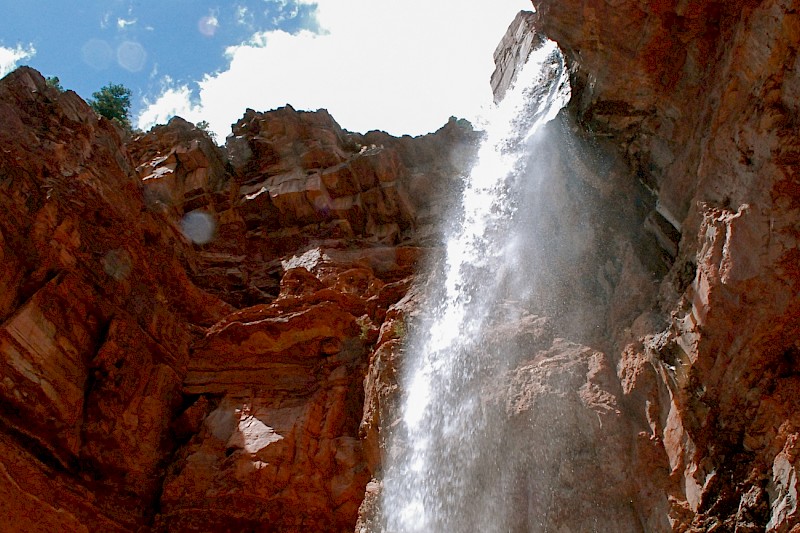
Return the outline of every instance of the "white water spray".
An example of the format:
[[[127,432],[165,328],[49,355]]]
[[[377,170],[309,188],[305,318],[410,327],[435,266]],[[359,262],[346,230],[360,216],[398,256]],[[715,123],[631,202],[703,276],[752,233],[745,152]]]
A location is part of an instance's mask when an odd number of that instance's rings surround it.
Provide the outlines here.
[[[419,339],[412,339],[409,351],[409,373],[406,377],[402,424],[390,439],[390,456],[387,460],[381,504],[383,529],[393,532],[473,531],[496,531],[500,523],[492,515],[502,491],[492,489],[490,447],[482,444],[489,439],[480,397],[482,366],[488,358],[476,356],[483,327],[496,302],[504,248],[513,240],[509,230],[518,188],[515,183],[523,172],[530,138],[545,124],[554,118],[571,97],[564,59],[554,42],[548,41],[532,53],[510,91],[488,118],[485,137],[464,190],[460,220],[447,239],[445,264],[439,296],[433,303],[432,318]]]

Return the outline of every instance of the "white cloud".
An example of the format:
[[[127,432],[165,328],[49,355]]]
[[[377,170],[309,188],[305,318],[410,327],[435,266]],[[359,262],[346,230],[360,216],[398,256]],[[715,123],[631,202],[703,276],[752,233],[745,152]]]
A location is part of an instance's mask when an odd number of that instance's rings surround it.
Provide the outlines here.
[[[0,77],[4,76],[15,68],[19,61],[33,57],[35,55],[36,51],[32,44],[29,44],[26,48],[19,44],[14,48],[9,48],[0,46]]]
[[[493,69],[492,53],[518,10],[532,8],[528,0],[496,0],[492,2],[467,0],[318,0],[318,21],[324,33],[302,32],[292,35],[280,30],[255,34],[249,42],[228,49],[229,67],[223,72],[206,75],[199,83],[200,91],[193,95],[188,87],[170,88],[139,116],[139,127],[151,127],[154,117],[167,117],[167,108],[186,109],[194,118],[207,120],[218,135],[224,138],[247,107],[265,111],[290,103],[297,109],[327,108],[342,126],[353,131],[382,129],[394,134],[422,134],[439,128],[452,115],[472,119],[482,105],[491,102],[489,78]]]
[[[117,21],[117,27],[122,30],[129,26],[136,24],[137,20],[136,18],[130,19],[118,18]]]
[[[254,19],[253,15],[246,6],[238,5],[235,9],[235,16],[237,24],[244,26],[251,26]]]
[[[191,122],[198,122],[203,119],[202,113],[203,109],[199,106],[191,103],[191,89],[185,85],[174,86],[168,77],[165,81],[167,86],[156,100],[152,102],[145,102],[146,108],[138,117],[139,127],[150,127],[156,124],[164,124],[172,117],[179,116]]]

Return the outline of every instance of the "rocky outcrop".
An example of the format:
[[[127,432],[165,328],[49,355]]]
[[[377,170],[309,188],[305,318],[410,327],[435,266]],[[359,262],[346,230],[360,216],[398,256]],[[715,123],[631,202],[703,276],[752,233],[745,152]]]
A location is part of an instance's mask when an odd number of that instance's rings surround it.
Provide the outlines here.
[[[181,404],[181,382],[186,370],[193,327],[210,326],[233,308],[192,285],[177,257],[189,250],[179,231],[149,209],[115,127],[97,117],[77,95],[50,89],[39,74],[23,67],[6,77],[0,86],[2,203],[6,215],[0,223],[0,293],[2,297],[0,413],[4,449],[2,485],[5,523],[20,524],[20,530],[38,531],[61,524],[72,530],[129,530],[148,519],[156,502],[165,458],[173,445],[168,425]]]
[[[124,142],[114,124],[99,118],[72,92],[59,93],[31,69],[20,68],[0,82],[0,261],[0,517],[16,531],[334,531],[377,528],[386,437],[396,423],[406,337],[423,316],[426,266],[438,262],[442,218],[458,194],[479,135],[455,118],[436,133],[418,138],[346,132],[324,111],[247,111],[222,149],[204,132],[180,119]],[[525,211],[516,216],[522,272],[504,287],[519,312],[496,316],[481,345],[518,354],[506,367],[483,363],[493,377],[480,395],[498,440],[485,476],[502,476],[501,493],[474,494],[519,510],[490,521],[511,530],[592,530],[602,523],[627,531],[797,531],[800,317],[798,146],[798,4],[791,0],[648,2],[628,0],[533,0],[537,12],[518,15],[495,54],[498,69],[491,81],[499,100],[542,35],[559,41],[572,71],[573,97],[566,111],[548,127],[538,156],[526,164],[546,185],[523,190]]]
[[[453,120],[437,133],[419,138],[394,138],[380,132],[354,135],[341,129],[326,112],[298,112],[288,107],[269,113],[246,112],[224,150],[205,133],[179,118],[124,143],[115,125],[97,117],[77,95],[52,89],[37,72],[23,67],[0,81],[0,201],[7,215],[0,223],[0,495],[0,517],[16,531],[205,531],[212,530],[337,531],[352,529],[368,482],[379,465],[378,452],[361,427],[367,367],[391,307],[404,296],[425,255],[424,248],[438,243],[436,223],[455,190],[458,173],[466,164],[476,136],[467,124]]]
[[[179,424],[190,439],[180,450],[163,486],[159,524],[166,530],[246,529],[268,523],[277,530],[295,531],[305,528],[336,531],[351,528],[369,476],[357,432],[363,404],[363,377],[370,344],[371,319],[364,298],[376,301],[384,284],[365,266],[346,268],[339,264],[340,272],[327,274],[323,283],[303,266],[288,270],[283,278],[281,295],[271,304],[241,309],[214,326],[195,346],[184,382],[185,393],[197,399]],[[361,283],[372,289],[360,293]],[[373,317],[378,308],[373,302]]]
[[[187,266],[194,283],[236,306],[249,305],[277,296],[281,270],[280,258],[316,243],[362,242],[378,246],[392,246],[404,241],[430,245],[439,241],[437,223],[459,189],[454,178],[468,166],[470,145],[477,139],[468,124],[453,119],[438,133],[418,138],[395,138],[378,131],[362,135],[343,131],[326,111],[298,112],[289,106],[265,114],[248,109],[227,140],[227,158],[208,136],[179,118],[133,140],[130,146],[149,203],[168,214],[200,248]]]

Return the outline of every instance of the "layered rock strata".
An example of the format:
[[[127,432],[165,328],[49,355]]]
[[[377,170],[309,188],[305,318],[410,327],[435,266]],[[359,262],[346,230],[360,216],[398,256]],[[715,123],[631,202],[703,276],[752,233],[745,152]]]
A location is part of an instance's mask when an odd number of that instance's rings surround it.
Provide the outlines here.
[[[471,147],[478,138],[467,124],[453,119],[433,136],[395,138],[375,130],[364,135],[343,131],[326,111],[298,112],[288,106],[266,114],[248,110],[228,138],[226,152],[215,146],[205,134],[179,118],[131,141],[129,147],[150,206],[165,213],[191,235],[195,226],[203,234],[194,241],[200,246],[187,266],[194,282],[234,305],[252,304],[277,296],[281,270],[280,259],[314,243],[340,246],[349,242],[391,247],[405,241],[429,246],[439,242],[437,222],[458,191],[458,176],[469,163]]]
[[[4,520],[25,532],[51,529],[120,531],[134,529],[151,514],[158,498],[165,462],[173,447],[168,426],[181,407],[181,385],[189,358],[193,327],[208,327],[234,309],[193,285],[177,258],[191,249],[178,230],[147,208],[130,160],[112,123],[97,118],[77,95],[49,89],[39,74],[23,67],[0,82],[1,143],[0,170],[4,216],[0,224],[2,298],[0,331],[3,465]]]
[[[0,203],[7,214],[0,222],[0,473],[0,517],[16,531],[339,531],[352,529],[368,482],[379,463],[379,452],[361,427],[369,358],[391,322],[389,308],[404,296],[428,246],[438,244],[437,220],[457,189],[458,174],[467,163],[476,137],[467,124],[453,120],[437,133],[419,138],[394,138],[377,131],[361,135],[343,131],[325,111],[302,113],[287,107],[267,114],[248,111],[235,128],[227,149],[218,148],[206,134],[180,118],[124,143],[115,125],[97,117],[76,94],[52,89],[37,72],[23,67],[0,81]]]
[[[113,124],[99,118],[73,93],[50,89],[37,72],[23,67],[0,81],[0,201],[7,214],[0,223],[0,514],[15,531],[334,531],[379,529],[380,476],[388,432],[396,421],[406,336],[424,317],[425,283],[416,276],[441,245],[441,217],[459,193],[459,176],[468,166],[478,136],[458,120],[422,138],[344,132],[327,112],[246,111],[223,150],[204,133],[179,118],[125,143]],[[548,129],[544,149],[528,166],[547,177],[544,187],[523,190],[525,210],[513,220],[525,245],[519,263],[528,266],[504,288],[516,298],[485,334],[486,355],[500,348],[517,354],[506,366],[496,368],[482,399],[497,421],[498,450],[485,475],[503,473],[501,498],[517,510],[493,522],[509,530],[591,530],[603,524],[627,531],[797,531],[800,293],[797,152],[799,6],[795,0],[677,2],[533,0],[537,12],[519,15],[495,53],[494,88],[499,99],[529,52],[544,35],[559,42],[572,70],[573,97],[567,110]]]

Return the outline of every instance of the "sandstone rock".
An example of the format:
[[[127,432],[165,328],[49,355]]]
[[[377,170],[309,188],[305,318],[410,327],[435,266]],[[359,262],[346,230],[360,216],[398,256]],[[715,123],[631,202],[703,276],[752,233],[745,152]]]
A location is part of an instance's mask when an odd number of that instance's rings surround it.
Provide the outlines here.
[[[624,302],[636,292],[617,284],[612,321],[620,375],[625,385],[627,416],[640,426],[638,501],[646,523],[654,530],[695,531],[792,530],[799,522],[785,499],[788,464],[781,457],[785,439],[796,432],[795,401],[782,392],[792,388],[798,324],[796,252],[797,189],[788,185],[795,177],[796,128],[792,128],[797,106],[787,103],[794,86],[798,28],[795,2],[767,1],[726,3],[560,2],[534,0],[536,15],[521,18],[561,45],[574,69],[571,112],[586,129],[609,140],[627,160],[632,172],[655,196],[640,233],[650,233],[661,250],[667,271],[652,304],[638,320]],[[524,50],[525,39],[515,38],[512,50]],[[502,80],[513,67],[513,61],[495,76]],[[666,467],[670,471],[669,481],[660,473]]]
[[[406,336],[421,316],[425,279],[442,240],[440,222],[455,201],[479,135],[455,118],[436,133],[417,138],[344,132],[326,111],[298,112],[289,106],[263,114],[248,109],[222,148],[181,118],[124,144],[118,131],[71,92],[57,93],[33,69],[20,68],[0,82],[0,271],[0,517],[16,531],[340,530],[377,528],[386,436],[396,422]],[[558,40],[573,71],[573,100],[559,121],[550,125],[544,155],[525,164],[548,178],[545,188],[525,191],[528,208],[515,218],[526,251],[513,259],[528,269],[503,288],[528,314],[498,312],[483,344],[510,348],[518,355],[504,368],[482,354],[496,378],[480,392],[499,445],[483,474],[504,478],[490,502],[510,502],[513,510],[490,524],[515,529],[589,530],[608,523],[627,531],[797,531],[798,351],[800,292],[797,172],[797,1],[669,2],[534,0],[536,13],[519,15],[494,55],[499,66],[491,82],[499,98],[540,34]],[[189,215],[201,217],[210,232],[201,239],[187,225]]]
[[[180,402],[180,387],[189,354],[190,324],[212,324],[231,308],[192,285],[178,260],[183,246],[166,219],[146,209],[142,185],[115,128],[95,115],[74,93],[58,93],[34,70],[21,68],[0,81],[0,112],[3,116],[0,202],[9,216],[2,219],[2,326],[0,330],[0,365],[3,375],[0,398],[2,424],[4,491],[13,486],[19,506],[10,503],[4,507],[4,521],[34,532],[61,522],[67,530],[131,530],[148,521],[159,491],[164,458],[174,446],[167,426]],[[33,501],[41,502],[37,513],[29,513]]]
[[[535,27],[536,19],[535,13],[526,11],[520,11],[511,23],[506,33],[498,45],[494,53],[495,70],[492,75],[490,82],[496,103],[500,101],[514,81],[519,68],[524,65],[531,52],[540,41],[542,35],[537,35]]]
[[[522,363],[512,370],[506,381],[507,385],[497,399],[503,403],[511,424],[501,438],[503,459],[500,463],[503,474],[510,477],[507,496],[517,504],[527,506],[527,513],[513,513],[506,521],[512,529],[590,530],[597,523],[615,524],[620,530],[635,531],[640,527],[638,518],[629,503],[631,489],[625,452],[628,445],[628,429],[620,408],[620,392],[613,368],[605,355],[555,338],[552,345],[538,352],[533,359]]]
[[[329,260],[324,270],[307,259],[305,265],[288,268],[281,282],[281,296],[269,305],[254,306],[234,313],[208,330],[204,338],[195,343],[184,385],[186,393],[214,399],[201,427],[180,452],[180,456],[165,484],[157,527],[169,530],[204,530],[209,527],[241,528],[267,523],[276,531],[294,531],[308,526],[320,531],[339,531],[353,526],[367,483],[377,465],[365,456],[364,444],[359,438],[367,348],[374,340],[364,329],[372,320],[363,301],[385,285],[365,266],[354,268]],[[392,298],[370,308],[374,317],[393,302]],[[326,274],[322,281],[307,268]]]
[[[467,149],[474,136],[467,125],[454,122],[428,137],[397,139],[375,131],[365,136],[343,131],[326,111],[298,112],[289,106],[264,114],[249,110],[235,126],[226,148],[231,165],[207,135],[179,118],[131,141],[130,150],[145,187],[145,197],[149,208],[166,214],[177,227],[185,227],[186,217],[198,212],[210,221],[212,238],[194,243],[201,251],[184,258],[193,282],[235,306],[246,306],[277,295],[278,270],[265,270],[264,265],[320,241],[364,240],[391,246],[414,235],[434,235],[438,230],[435,224],[444,214],[449,185],[462,166],[446,156]]]
[[[299,113],[288,107],[268,114],[248,111],[229,142],[230,156],[201,131],[178,118],[124,144],[116,127],[95,115],[74,93],[57,93],[37,72],[23,67],[0,81],[0,141],[0,203],[9,216],[0,221],[0,423],[2,518],[19,531],[243,530],[248,529],[338,531],[353,528],[367,483],[381,465],[377,449],[359,430],[364,409],[364,379],[375,344],[400,346],[397,312],[388,310],[404,297],[425,251],[414,245],[394,246],[423,225],[429,237],[461,164],[447,155],[467,149],[474,136],[469,127],[454,122],[427,137],[396,139],[377,132],[364,136],[343,131],[326,112]],[[424,194],[407,194],[407,188],[442,181]]]
[[[129,531],[142,528],[195,530],[242,527],[338,531],[352,527],[374,464],[367,465],[358,432],[363,406],[363,381],[369,352],[389,307],[402,297],[421,253],[414,247],[353,246],[330,240],[307,269],[289,267],[293,256],[282,258],[280,247],[265,257],[262,241],[246,242],[244,234],[276,231],[280,222],[274,202],[258,214],[242,208],[239,176],[231,173],[223,155],[204,134],[179,119],[133,141],[128,153],[115,129],[100,119],[72,93],[58,94],[34,71],[22,68],[0,82],[0,112],[4,118],[0,201],[10,216],[0,222],[0,313],[1,418],[3,518],[17,530]],[[353,158],[351,176],[358,188],[396,187],[404,168],[396,152],[380,148],[350,153],[339,146],[335,123],[323,113],[311,134],[291,119],[300,115],[291,110],[288,120],[267,121],[270,135],[304,135],[310,146],[282,163],[286,169],[329,169]],[[184,215],[199,209],[214,216],[216,240],[202,245],[185,230]],[[374,214],[380,222],[398,213],[398,198],[382,192]],[[234,302],[251,300],[260,304],[238,310],[197,288],[191,279]],[[302,229],[308,233],[287,246],[302,258],[310,253],[301,246],[316,230]],[[363,209],[354,203],[333,206],[332,214]],[[352,225],[363,239],[366,223],[355,218]],[[301,235],[300,228],[286,227],[285,235]],[[410,210],[404,224],[414,221]]]

